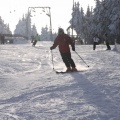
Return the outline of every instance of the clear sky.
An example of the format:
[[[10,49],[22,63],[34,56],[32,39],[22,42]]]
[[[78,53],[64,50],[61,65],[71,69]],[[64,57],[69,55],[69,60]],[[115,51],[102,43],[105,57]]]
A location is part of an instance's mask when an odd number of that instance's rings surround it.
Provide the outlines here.
[[[11,31],[13,32],[15,28],[15,26],[18,22],[19,19],[22,18],[23,14],[28,12],[28,7],[51,7],[51,14],[52,26],[53,32],[56,31],[57,31],[58,27],[61,27],[65,29],[66,30],[69,25],[69,21],[71,18],[72,8],[73,4],[73,0],[1,0],[0,3],[0,16],[1,16],[5,23],[9,23]],[[36,12],[32,12],[33,17],[32,18],[32,24],[34,24],[35,23],[39,33],[40,33],[40,31],[41,27],[45,27],[47,24],[48,28],[50,24],[50,20],[49,17],[44,13],[46,12],[42,12],[42,9],[36,9]],[[74,2],[80,1],[79,2],[80,4],[83,8],[86,13],[87,5],[95,7],[95,3],[94,0],[74,0]],[[47,10],[46,11],[47,13]]]

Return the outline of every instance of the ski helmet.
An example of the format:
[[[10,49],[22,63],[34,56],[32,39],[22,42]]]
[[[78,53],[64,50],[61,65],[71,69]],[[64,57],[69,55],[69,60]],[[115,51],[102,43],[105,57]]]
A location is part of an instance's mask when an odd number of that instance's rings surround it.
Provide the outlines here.
[[[58,34],[63,33],[64,33],[64,30],[61,28],[58,29]]]

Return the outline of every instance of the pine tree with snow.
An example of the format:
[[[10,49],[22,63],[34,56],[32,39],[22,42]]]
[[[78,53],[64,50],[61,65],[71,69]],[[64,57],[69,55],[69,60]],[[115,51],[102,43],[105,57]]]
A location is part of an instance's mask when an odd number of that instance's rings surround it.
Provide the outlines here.
[[[47,25],[46,25],[45,29],[44,27],[42,27],[41,32],[41,40],[46,41],[50,41],[50,32]]]
[[[16,26],[16,30],[15,28],[14,34],[19,34],[23,36],[27,37],[27,39],[31,39],[31,24],[30,11],[27,15],[26,13],[24,18],[24,15],[23,18],[19,20],[17,25]]]

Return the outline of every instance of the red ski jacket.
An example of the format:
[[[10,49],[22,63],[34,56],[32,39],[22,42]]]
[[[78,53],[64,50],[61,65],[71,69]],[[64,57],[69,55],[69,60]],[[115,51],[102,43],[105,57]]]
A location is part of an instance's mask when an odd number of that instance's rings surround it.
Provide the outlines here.
[[[59,50],[61,53],[65,53],[70,52],[69,44],[70,45],[72,46],[70,47],[74,47],[74,44],[72,38],[71,40],[71,36],[70,38],[67,34],[61,34],[63,35],[58,35],[56,38],[52,47],[52,49],[55,49],[58,45],[59,49]]]

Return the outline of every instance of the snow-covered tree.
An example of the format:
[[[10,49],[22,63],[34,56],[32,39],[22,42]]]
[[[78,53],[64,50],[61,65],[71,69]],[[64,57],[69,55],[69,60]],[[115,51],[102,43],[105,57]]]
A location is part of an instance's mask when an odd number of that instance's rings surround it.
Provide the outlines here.
[[[70,27],[74,29],[75,30],[77,34],[79,34],[81,38],[85,40],[86,43],[91,44],[92,42],[92,37],[94,34],[98,34],[100,38],[103,38],[103,35],[106,33],[108,33],[108,36],[110,40],[114,41],[113,38],[117,38],[115,37],[120,36],[120,0],[95,0],[96,4],[94,10],[88,6],[86,14],[80,10],[79,3],[79,1],[76,5],[76,2],[73,8],[72,19],[70,21]]]
[[[0,18],[0,34],[12,34],[12,33],[9,27],[9,24],[5,24],[1,17]]]
[[[50,32],[47,26],[45,27],[46,28],[42,27],[41,32],[41,40],[48,41],[50,41]]]
[[[84,17],[84,12],[82,6],[80,9],[80,5],[79,2],[74,4],[76,5],[73,6],[73,8],[72,17],[70,21],[70,25],[68,29],[71,29],[69,28],[74,29],[78,36],[81,36],[81,38],[84,38],[84,29],[85,31],[84,27],[85,28],[84,24],[85,26],[84,22],[85,18]]]
[[[42,26],[41,32],[41,36],[40,37],[42,41],[52,41],[51,38],[51,33],[47,26],[47,24],[45,28],[43,27]],[[57,33],[52,33],[52,37],[54,41],[55,37],[56,39]]]
[[[115,40],[113,38],[117,37],[120,33],[120,19],[119,21],[120,15],[120,0],[101,0],[103,1],[96,0],[96,6],[94,10],[94,19],[93,21],[95,24],[94,32],[98,33],[101,37],[102,35],[103,37],[104,33],[108,33],[109,37],[110,40],[113,41]]]
[[[12,34],[12,33],[9,27],[9,24],[5,24],[4,27],[4,32],[2,33],[7,34]]]
[[[88,5],[87,11],[85,15],[85,16],[84,20],[85,18],[83,25],[84,23],[84,35],[85,43],[88,44],[92,44],[92,20],[93,16],[92,11],[92,7],[91,10],[89,6]],[[81,32],[82,32],[82,31],[81,30]]]
[[[31,36],[36,36],[37,32],[36,26],[34,24],[31,29]]]
[[[80,9],[80,6],[79,1],[77,4],[76,2],[73,8],[72,19],[70,20],[71,28],[75,28],[74,29],[79,37],[83,39],[84,39],[85,43],[91,43],[91,33],[92,29],[91,31],[92,27],[92,22],[93,12],[91,7],[91,10],[89,6],[88,6],[86,14],[85,15],[82,6]]]
[[[111,34],[114,34],[119,35],[120,33],[120,0],[114,1],[115,0],[110,0],[109,4],[108,2],[109,6],[107,6],[111,8],[109,8],[111,13],[109,17],[110,21],[111,21],[108,27],[109,27],[109,28],[111,32]]]
[[[29,40],[31,37],[31,24],[30,11],[27,15],[26,13],[24,18],[24,15],[23,17],[20,21],[19,19],[17,26],[16,24],[16,28],[14,32],[15,34],[19,34],[23,36],[26,36]]]

